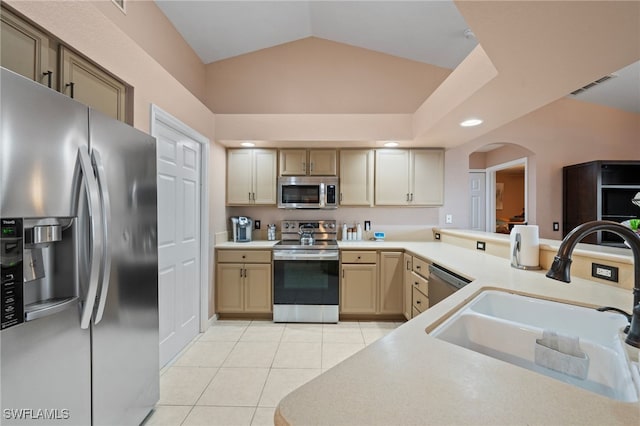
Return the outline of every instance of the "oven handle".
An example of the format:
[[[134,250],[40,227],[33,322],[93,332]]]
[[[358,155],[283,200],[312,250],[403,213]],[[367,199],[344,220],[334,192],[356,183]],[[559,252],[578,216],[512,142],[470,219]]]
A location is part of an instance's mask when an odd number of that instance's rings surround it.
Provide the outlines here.
[[[279,253],[275,251],[273,253],[273,259],[276,260],[334,260],[339,260],[339,252],[309,253]]]

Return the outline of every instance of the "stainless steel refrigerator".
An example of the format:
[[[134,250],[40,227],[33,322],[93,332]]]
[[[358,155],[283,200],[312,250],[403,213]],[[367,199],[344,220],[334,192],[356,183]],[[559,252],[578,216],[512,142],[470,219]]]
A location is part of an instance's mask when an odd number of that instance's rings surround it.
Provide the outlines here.
[[[156,156],[155,139],[34,82],[0,67],[1,125],[0,158],[0,259],[2,266],[2,323],[0,331],[0,386],[1,424],[137,425],[141,423],[159,399],[159,363]]]

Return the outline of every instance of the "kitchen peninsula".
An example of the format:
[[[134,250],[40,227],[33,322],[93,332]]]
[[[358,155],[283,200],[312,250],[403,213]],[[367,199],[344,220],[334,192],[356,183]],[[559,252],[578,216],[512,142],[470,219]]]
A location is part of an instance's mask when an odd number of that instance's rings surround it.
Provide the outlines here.
[[[475,280],[450,297],[288,395],[280,403],[275,415],[275,425],[324,424],[328,425],[485,424],[637,424],[640,418],[640,403],[622,403],[563,383],[524,369],[436,339],[426,334],[482,290],[493,289],[587,306],[615,306],[629,311],[632,303],[631,290],[614,287],[575,277],[567,284],[547,279],[543,271],[526,271],[510,268],[508,259],[442,242],[387,242],[383,245],[397,245],[414,254],[434,261]],[[373,243],[362,242],[362,247],[377,246]],[[637,359],[638,353],[636,348],[630,354]]]

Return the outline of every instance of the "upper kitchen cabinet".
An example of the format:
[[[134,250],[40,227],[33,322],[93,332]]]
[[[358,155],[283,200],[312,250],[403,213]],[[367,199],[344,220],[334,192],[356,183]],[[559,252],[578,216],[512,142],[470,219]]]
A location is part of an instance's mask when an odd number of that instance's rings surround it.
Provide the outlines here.
[[[434,206],[443,204],[444,186],[444,151],[440,149],[413,149],[409,150],[395,149],[376,150],[375,179],[375,205],[412,206]]]
[[[306,175],[317,176],[337,176],[337,151],[334,149],[312,149],[308,150],[302,149],[282,149],[280,152],[280,176],[302,176]]]
[[[563,235],[566,236],[573,228],[587,221],[600,220],[606,220],[621,222],[634,218],[640,217],[640,207],[633,203],[636,194],[640,192],[640,161],[594,161],[563,167]],[[623,239],[614,234],[606,232],[597,232],[584,238],[582,242],[607,245],[623,245]]]
[[[373,150],[340,150],[340,205],[347,206],[373,206]]]
[[[275,205],[277,201],[276,191],[277,187],[277,151],[273,149],[229,149],[227,153],[227,205]]]
[[[51,42],[47,35],[2,8],[2,13],[0,17],[0,37],[1,65],[8,69],[34,81],[47,85],[51,88],[56,88],[55,61],[55,48],[50,46]]]
[[[60,91],[77,100],[117,120],[125,121],[126,86],[83,58],[61,45],[60,50],[60,61],[61,65],[60,74]]]
[[[126,103],[127,99],[127,89],[125,84],[103,70],[86,58],[72,51],[53,36],[48,35],[27,21],[10,12],[3,7],[0,17],[1,25],[0,37],[1,65],[6,68],[67,95],[113,118],[130,123],[134,120],[127,115]]]

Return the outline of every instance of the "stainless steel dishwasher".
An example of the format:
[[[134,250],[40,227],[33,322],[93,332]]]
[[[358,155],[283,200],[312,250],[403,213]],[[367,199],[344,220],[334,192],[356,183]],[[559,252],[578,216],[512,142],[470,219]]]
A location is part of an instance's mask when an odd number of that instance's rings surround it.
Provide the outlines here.
[[[436,264],[430,264],[429,269],[430,275],[428,280],[429,306],[433,306],[463,287],[471,281],[463,277]]]

